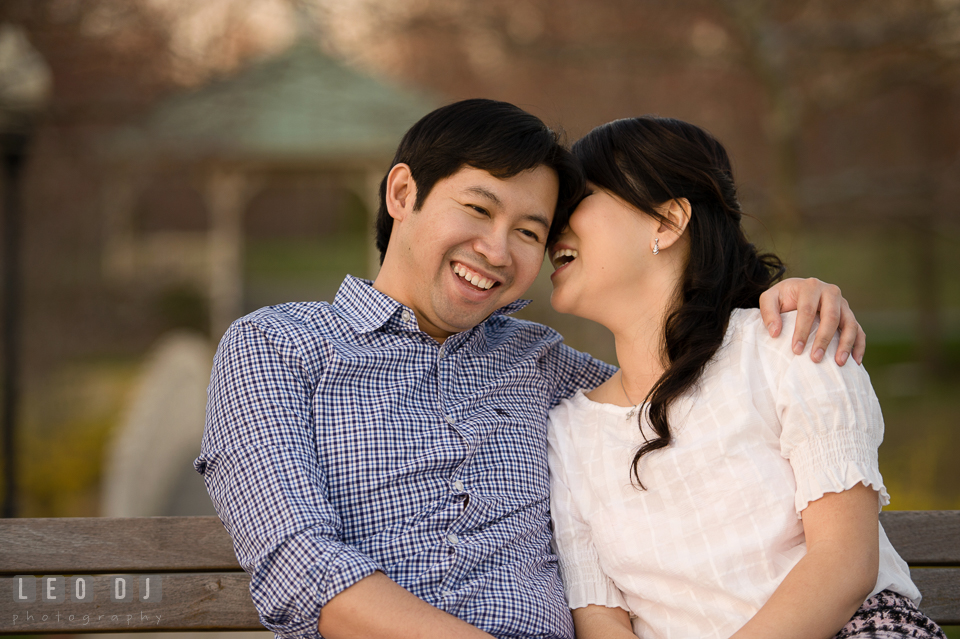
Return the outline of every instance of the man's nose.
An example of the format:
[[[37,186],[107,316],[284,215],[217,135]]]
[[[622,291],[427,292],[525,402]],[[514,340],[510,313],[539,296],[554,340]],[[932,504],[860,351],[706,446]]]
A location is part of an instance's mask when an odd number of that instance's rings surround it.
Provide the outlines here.
[[[491,229],[490,231],[478,237],[474,243],[474,250],[478,253],[482,255],[491,266],[505,266],[509,265],[511,259],[509,251],[507,233],[501,230],[495,229]]]

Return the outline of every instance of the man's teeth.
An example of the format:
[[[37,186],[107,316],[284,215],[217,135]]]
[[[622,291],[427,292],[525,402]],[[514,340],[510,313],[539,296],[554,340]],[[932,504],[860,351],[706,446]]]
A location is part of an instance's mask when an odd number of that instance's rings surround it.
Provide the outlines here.
[[[454,270],[455,273],[478,288],[486,290],[490,289],[496,282],[495,280],[488,279],[470,271],[465,267],[459,264],[456,264]]]
[[[578,257],[578,251],[574,249],[566,248],[556,251],[552,256],[552,261],[557,268],[572,261]],[[563,259],[565,258],[571,258],[569,259]]]

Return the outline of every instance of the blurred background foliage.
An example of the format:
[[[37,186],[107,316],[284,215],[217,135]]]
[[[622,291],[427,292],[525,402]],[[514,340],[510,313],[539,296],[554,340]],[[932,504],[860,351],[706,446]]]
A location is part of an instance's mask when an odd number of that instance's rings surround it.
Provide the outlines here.
[[[33,121],[23,182],[23,345],[19,449],[20,513],[25,516],[97,515],[104,446],[123,417],[144,355],[160,336],[179,327],[205,333],[215,344],[227,320],[266,304],[305,299],[332,299],[344,274],[376,275],[370,223],[374,184],[388,167],[390,152],[364,156],[363,174],[345,173],[347,159],[291,160],[245,155],[241,161],[186,135],[173,154],[159,153],[173,132],[118,153],[117,144],[149,129],[174,107],[243,85],[246,96],[267,90],[264,69],[307,44],[343,69],[434,105],[479,95],[514,102],[567,131],[570,140],[611,119],[649,113],[684,118],[712,130],[732,152],[752,237],[787,260],[792,273],[838,283],[868,333],[867,365],[881,400],[888,428],[880,463],[897,509],[960,508],[960,429],[960,2],[954,0],[493,0],[8,0],[0,4],[0,87],[28,66],[36,83],[49,83],[49,97]],[[545,272],[529,294],[536,300],[523,316],[557,327],[572,345],[614,362],[612,341],[602,328],[552,312]],[[218,227],[218,203],[233,196],[243,201],[233,226]],[[213,178],[225,168],[245,176],[241,185]],[[234,113],[230,103],[216,107],[214,117],[229,122]],[[227,293],[210,284],[223,276]]]

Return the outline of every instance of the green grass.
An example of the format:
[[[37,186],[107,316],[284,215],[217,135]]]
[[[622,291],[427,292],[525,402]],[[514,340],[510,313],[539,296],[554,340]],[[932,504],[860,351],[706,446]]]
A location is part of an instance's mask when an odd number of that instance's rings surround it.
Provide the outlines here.
[[[107,443],[122,417],[136,380],[137,362],[126,360],[86,360],[66,363],[53,372],[43,385],[26,394],[23,400],[23,414],[18,443],[20,516],[34,517],[95,516],[99,514],[99,500],[103,458]]]
[[[249,312],[263,306],[292,301],[332,301],[346,273],[367,278],[372,244],[364,233],[353,233],[321,238],[257,240],[249,243],[245,252],[245,310]]]
[[[316,238],[259,240],[249,242],[245,249],[245,275],[248,280],[281,280],[285,282],[308,282],[333,279],[341,281],[346,273],[364,276],[367,265],[368,238],[363,233]]]
[[[921,254],[935,256],[939,292],[944,308],[960,308],[960,250],[960,233],[926,229],[920,234],[897,229],[832,229],[808,230],[796,244],[797,256],[781,255],[787,263],[789,276],[813,276],[839,285],[855,310],[864,311],[916,308]],[[763,233],[753,233],[764,250],[776,249]]]

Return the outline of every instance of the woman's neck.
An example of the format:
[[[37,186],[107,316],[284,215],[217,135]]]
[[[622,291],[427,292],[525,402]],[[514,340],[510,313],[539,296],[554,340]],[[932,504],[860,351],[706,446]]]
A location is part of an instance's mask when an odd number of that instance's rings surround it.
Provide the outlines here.
[[[613,331],[617,356],[621,369],[620,373],[622,388],[630,404],[639,404],[644,400],[652,387],[663,373],[667,363],[663,347],[663,329],[666,312],[665,308],[657,307],[636,317],[634,321]]]
[[[613,333],[620,372],[587,395],[592,400],[623,405],[635,405],[641,403],[664,372],[669,363],[665,350],[664,329],[667,316],[679,306],[686,255],[682,250],[667,254],[661,253],[655,268],[646,268],[628,277],[610,278],[608,287],[600,287],[599,297],[592,300],[587,313],[580,315],[601,324]]]

